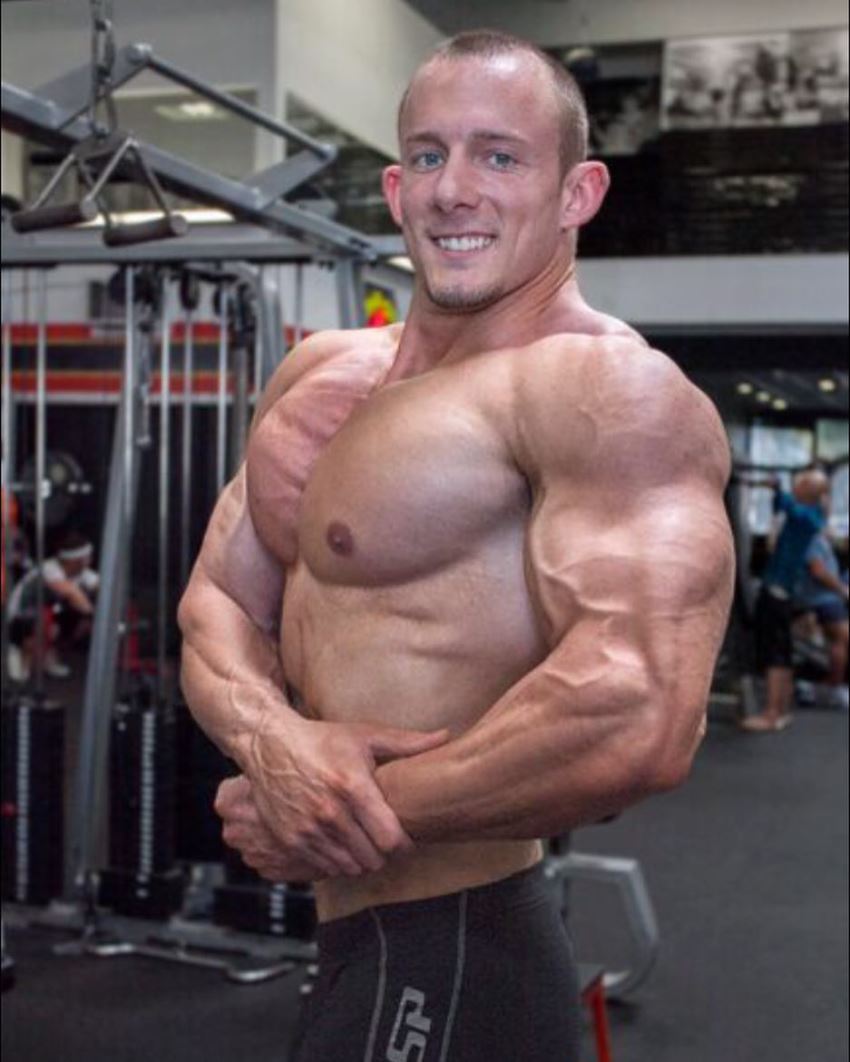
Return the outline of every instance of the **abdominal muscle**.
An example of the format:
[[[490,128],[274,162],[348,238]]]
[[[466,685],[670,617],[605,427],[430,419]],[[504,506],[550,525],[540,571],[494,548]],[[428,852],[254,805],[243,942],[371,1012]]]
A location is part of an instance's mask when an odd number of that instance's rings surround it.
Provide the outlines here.
[[[409,586],[374,588],[324,585],[301,562],[288,575],[282,630],[282,656],[293,705],[307,717],[335,722],[366,723],[428,730],[447,727],[453,737],[472,726],[501,695],[541,659],[544,653],[518,563],[513,575],[503,563],[499,576],[479,579],[461,565]],[[317,882],[315,889],[319,917],[322,922],[350,915],[371,906],[430,898],[497,881],[530,867],[543,857],[539,841],[520,840],[418,845],[412,853],[392,857],[381,872]]]

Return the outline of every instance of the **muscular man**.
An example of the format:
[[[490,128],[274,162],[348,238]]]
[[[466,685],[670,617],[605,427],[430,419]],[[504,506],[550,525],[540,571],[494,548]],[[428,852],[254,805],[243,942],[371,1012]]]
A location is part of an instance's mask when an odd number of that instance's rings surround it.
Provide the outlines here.
[[[575,979],[563,926],[543,895],[540,839],[595,820],[684,780],[702,735],[709,684],[730,601],[733,559],[722,499],[728,471],[727,444],[716,411],[670,362],[623,324],[589,308],[574,276],[577,230],[598,211],[609,181],[604,165],[585,158],[587,121],[581,97],[569,76],[528,44],[494,33],[455,37],[417,71],[399,110],[401,161],[384,172],[384,192],[416,268],[414,296],[405,326],[313,336],[283,362],[258,410],[244,465],[218,503],[181,609],[184,689],[198,721],[242,769],[217,798],[227,840],[269,879],[313,879],[319,915],[320,978],[295,1058],[317,1062],[412,1059],[451,1062],[575,1062],[578,1056]]]

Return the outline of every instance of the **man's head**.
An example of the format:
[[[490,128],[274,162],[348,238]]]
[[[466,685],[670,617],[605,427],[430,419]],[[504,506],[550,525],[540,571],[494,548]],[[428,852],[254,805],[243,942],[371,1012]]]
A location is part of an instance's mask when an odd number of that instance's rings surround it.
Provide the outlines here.
[[[607,189],[607,170],[599,163],[586,161],[587,117],[580,91],[569,73],[530,43],[488,30],[459,35],[440,47],[416,72],[399,107],[400,165],[386,168],[383,187],[394,218],[402,228],[420,283],[434,306],[454,312],[477,311],[548,273],[564,274],[572,262],[575,230],[595,214]]]
[[[91,565],[93,550],[91,542],[84,536],[77,532],[71,531],[64,535],[59,544],[56,555],[66,573],[71,577],[79,574]]]
[[[461,33],[443,43],[418,69],[401,99],[398,110],[397,123],[399,142],[403,142],[403,131],[407,104],[418,76],[433,62],[471,59],[486,60],[508,56],[523,56],[536,62],[549,76],[552,99],[558,111],[558,154],[563,178],[576,163],[587,159],[589,123],[585,101],[577,82],[563,65],[532,43],[502,32],[490,30],[474,30]]]
[[[795,497],[801,504],[814,506],[818,505],[825,507],[828,503],[831,488],[828,476],[821,469],[807,469],[795,477],[793,485],[793,492]]]

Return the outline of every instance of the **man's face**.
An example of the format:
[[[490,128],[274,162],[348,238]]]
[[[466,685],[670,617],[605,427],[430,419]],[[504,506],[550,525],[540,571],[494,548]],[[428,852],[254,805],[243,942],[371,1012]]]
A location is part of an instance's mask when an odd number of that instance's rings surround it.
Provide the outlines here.
[[[401,167],[388,167],[383,185],[394,219],[402,228],[408,251],[429,298],[439,308],[461,312],[482,309],[539,276],[565,246],[562,210],[566,193],[560,170],[558,105],[548,72],[531,56],[521,54],[482,59],[436,60],[419,72],[411,90],[401,125]]]
[[[91,554],[87,554],[85,557],[81,558],[68,559],[68,558],[61,559],[62,566],[68,578],[73,578],[80,575],[88,567],[91,560]]]

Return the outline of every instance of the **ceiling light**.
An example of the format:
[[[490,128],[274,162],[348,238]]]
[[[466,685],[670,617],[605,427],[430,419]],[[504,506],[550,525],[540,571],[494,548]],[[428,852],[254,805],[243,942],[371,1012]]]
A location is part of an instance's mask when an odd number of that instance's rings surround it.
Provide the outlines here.
[[[405,256],[395,256],[388,259],[388,264],[406,272],[414,273],[415,272],[413,264],[409,257]]]
[[[208,101],[198,100],[188,100],[175,104],[162,104],[155,107],[155,112],[162,117],[175,121],[218,120],[227,117],[226,112]]]
[[[830,378],[823,378],[818,381],[818,388],[823,392],[829,393],[834,392],[837,388],[836,382]]]
[[[191,208],[183,209],[177,208],[174,212],[183,215],[191,225],[206,224],[218,224],[234,222],[233,215],[226,211],[213,208]],[[140,210],[136,211],[116,212],[111,215],[113,224],[133,224],[161,218],[164,213],[159,210]],[[77,226],[81,229],[94,228],[101,228],[105,226],[107,220],[100,214],[93,221]]]
[[[746,381],[738,382],[737,389],[737,393],[741,395],[750,395],[753,393],[754,389],[753,385]]]
[[[769,392],[764,390],[759,390],[755,396],[757,401],[761,403],[769,403],[772,397]]]
[[[785,411],[788,407],[788,402],[783,399],[775,399],[772,404],[773,408],[778,411]]]

